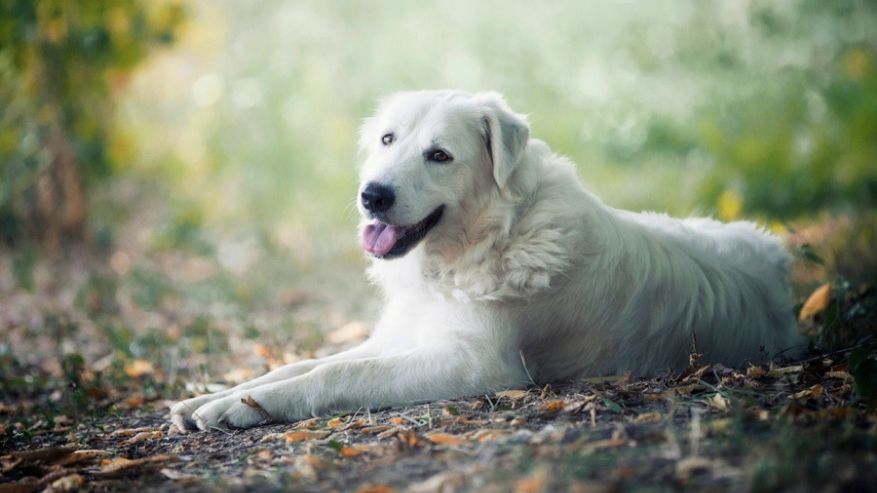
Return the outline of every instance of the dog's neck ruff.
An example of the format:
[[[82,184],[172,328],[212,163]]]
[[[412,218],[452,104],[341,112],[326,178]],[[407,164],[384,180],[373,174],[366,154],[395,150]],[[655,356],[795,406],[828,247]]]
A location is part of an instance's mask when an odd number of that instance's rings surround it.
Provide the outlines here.
[[[421,259],[421,274],[427,288],[438,295],[464,302],[500,302],[532,297],[551,288],[571,263],[568,241],[569,235],[544,223],[531,227],[527,225],[537,223],[526,220],[528,215],[536,213],[522,200],[506,196],[497,196],[485,207],[474,221],[455,238],[426,244]]]

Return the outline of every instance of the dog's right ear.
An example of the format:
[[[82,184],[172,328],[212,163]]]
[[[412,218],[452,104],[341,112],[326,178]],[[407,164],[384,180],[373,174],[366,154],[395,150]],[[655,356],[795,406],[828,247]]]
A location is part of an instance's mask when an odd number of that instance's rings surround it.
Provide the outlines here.
[[[481,119],[483,135],[489,156],[491,160],[494,180],[499,189],[503,189],[505,185],[521,158],[529,137],[529,124],[524,116],[513,112],[500,94],[492,92],[475,94],[475,99],[484,106],[484,113]]]

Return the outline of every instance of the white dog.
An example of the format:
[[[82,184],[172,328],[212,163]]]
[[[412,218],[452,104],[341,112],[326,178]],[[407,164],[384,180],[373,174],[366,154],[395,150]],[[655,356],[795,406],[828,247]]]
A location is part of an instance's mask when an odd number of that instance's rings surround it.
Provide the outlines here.
[[[362,127],[361,146],[368,156],[362,168],[359,204],[363,216],[362,245],[372,258],[371,276],[383,289],[388,302],[371,338],[355,348],[326,358],[288,365],[227,391],[182,401],[172,408],[172,421],[180,428],[249,427],[271,422],[290,422],[336,410],[368,408],[479,394],[536,383],[629,372],[642,376],[686,367],[693,337],[706,361],[735,365],[764,360],[800,344],[786,280],[790,258],[779,240],[749,222],[722,223],[704,218],[677,220],[662,214],[638,214],[609,208],[580,184],[570,163],[530,136],[526,118],[512,112],[498,94],[449,91],[403,92],[389,97]]]

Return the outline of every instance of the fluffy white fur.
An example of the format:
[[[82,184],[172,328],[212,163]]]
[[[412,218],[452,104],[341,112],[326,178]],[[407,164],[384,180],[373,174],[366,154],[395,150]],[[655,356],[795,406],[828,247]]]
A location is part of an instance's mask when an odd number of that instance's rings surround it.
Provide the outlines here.
[[[397,199],[384,219],[392,225],[413,225],[444,204],[442,219],[417,246],[399,259],[373,259],[369,274],[386,294],[386,306],[372,336],[357,348],[326,358],[289,365],[227,391],[182,401],[172,408],[172,421],[180,428],[249,427],[270,422],[289,422],[335,410],[382,406],[477,394],[535,383],[628,372],[643,376],[686,367],[693,334],[705,361],[736,365],[768,359],[799,345],[786,279],[790,258],[779,240],[748,221],[725,224],[706,218],[674,219],[659,213],[638,214],[610,208],[581,185],[570,162],[552,153],[543,142],[530,138],[526,118],[512,112],[498,94],[448,91],[403,92],[389,97],[363,126],[360,143],[367,157],[361,171],[362,185],[373,182],[392,187]],[[438,146],[454,157],[450,163],[430,162],[423,151]],[[385,134],[394,133],[391,145],[381,143]]]

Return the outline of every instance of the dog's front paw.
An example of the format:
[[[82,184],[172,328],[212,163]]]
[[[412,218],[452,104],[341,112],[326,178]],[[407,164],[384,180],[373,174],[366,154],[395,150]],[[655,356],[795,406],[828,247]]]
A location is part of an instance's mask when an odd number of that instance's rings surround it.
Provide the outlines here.
[[[274,421],[271,415],[255,400],[248,393],[236,393],[204,405],[198,408],[191,416],[200,430],[208,430],[217,428],[224,429],[238,429],[249,428],[270,423]]]
[[[197,425],[192,415],[196,410],[210,402],[214,401],[223,397],[223,394],[208,394],[188,399],[178,402],[171,407],[170,414],[171,422],[182,432],[197,430]]]

